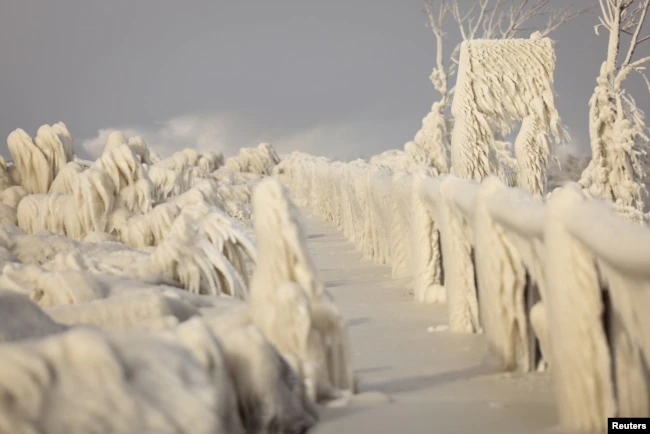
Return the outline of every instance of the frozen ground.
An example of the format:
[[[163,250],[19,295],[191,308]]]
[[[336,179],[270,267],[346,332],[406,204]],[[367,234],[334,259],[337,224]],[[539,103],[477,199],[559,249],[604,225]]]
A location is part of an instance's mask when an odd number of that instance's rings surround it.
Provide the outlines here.
[[[500,372],[495,362],[489,355],[485,340],[482,335],[454,334],[444,330],[447,319],[444,305],[426,305],[415,303],[407,279],[391,279],[390,268],[365,260],[333,225],[305,212],[309,234],[309,247],[316,263],[342,312],[348,320],[353,350],[353,361],[361,392],[382,392],[391,396],[391,402],[387,403],[357,404],[341,408],[321,408],[321,421],[309,434],[371,432],[375,434],[386,433],[414,434],[421,433],[513,433],[558,432],[550,376],[546,374],[521,374]]]

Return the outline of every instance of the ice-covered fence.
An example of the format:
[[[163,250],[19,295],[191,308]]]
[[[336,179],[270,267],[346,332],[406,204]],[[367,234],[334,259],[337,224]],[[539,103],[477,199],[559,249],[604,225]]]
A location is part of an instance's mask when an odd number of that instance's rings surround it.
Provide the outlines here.
[[[570,427],[584,429],[605,429],[605,417],[620,416],[650,417],[650,317],[647,312],[650,305],[650,231],[617,215],[602,203],[586,199],[575,185],[556,193],[547,206],[544,231],[546,247],[545,262],[547,283],[546,298],[551,359],[562,421]]]
[[[546,339],[544,309],[539,299],[545,282],[541,256],[543,252],[544,205],[541,198],[532,196],[523,190],[507,187],[495,178],[486,178],[478,189],[475,202],[474,241],[477,282],[480,289],[480,311],[483,328],[492,349],[499,357],[505,368],[530,371],[536,368],[541,357],[537,344],[541,347],[541,353],[546,354]]]
[[[412,174],[411,211],[412,215],[411,232],[411,251],[414,294],[416,302],[439,303],[446,301],[446,291],[442,285],[444,277],[442,266],[441,243],[439,227],[421,196],[415,192],[419,191],[420,185],[430,178],[428,171],[424,169]]]
[[[367,257],[392,264],[395,274],[410,272],[418,301],[448,301],[451,330],[472,332],[482,330],[505,369],[535,370],[543,360],[549,364],[555,382],[562,420],[566,426],[588,429],[603,428],[607,416],[646,416],[650,411],[650,368],[650,317],[644,312],[650,305],[650,231],[617,215],[603,204],[586,198],[570,186],[554,192],[547,206],[541,198],[521,189],[508,187],[492,176],[479,183],[450,176],[432,177],[426,169],[412,173],[394,172],[360,161],[349,163],[333,162],[295,153],[281,163],[282,178],[318,214],[336,223]],[[410,253],[402,252],[411,239]]]
[[[394,276],[411,275],[412,251],[411,243],[413,239],[412,184],[415,176],[405,172],[392,172],[389,168],[370,164],[362,160],[357,160],[350,163],[333,163],[325,159],[312,157],[302,153],[293,153],[282,161],[277,171],[282,180],[287,183],[298,198],[298,202],[326,220],[334,222],[368,259],[391,265]]]
[[[421,197],[429,209],[433,218],[437,222],[441,238],[442,265],[445,279],[444,283],[447,291],[447,299],[449,315],[449,323],[451,331],[466,332],[476,332],[480,330],[477,292],[473,262],[472,231],[473,205],[477,185],[475,182],[463,180],[448,175],[423,181],[417,194]]]

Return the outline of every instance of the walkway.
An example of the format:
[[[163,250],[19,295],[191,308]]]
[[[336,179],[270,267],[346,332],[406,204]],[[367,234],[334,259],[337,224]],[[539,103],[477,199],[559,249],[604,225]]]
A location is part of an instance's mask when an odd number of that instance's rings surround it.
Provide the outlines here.
[[[353,350],[354,367],[362,392],[379,391],[392,396],[392,402],[365,406],[360,404],[342,408],[322,408],[322,421],[309,434],[384,433],[415,434],[478,433],[517,434],[558,431],[550,379],[547,374],[500,373],[489,354],[484,338],[480,335],[455,334],[445,331],[446,317],[445,306],[415,304],[407,279],[392,279],[389,267],[375,264],[364,259],[331,223],[309,216],[307,220],[309,235],[309,248],[344,316],[348,318]]]

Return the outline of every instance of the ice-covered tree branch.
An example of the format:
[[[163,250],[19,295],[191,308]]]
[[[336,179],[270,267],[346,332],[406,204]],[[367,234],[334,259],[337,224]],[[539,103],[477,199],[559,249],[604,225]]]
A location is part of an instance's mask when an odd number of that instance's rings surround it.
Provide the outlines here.
[[[632,36],[632,40],[631,40],[627,55],[622,65],[624,69],[630,62],[637,46],[640,43],[638,38],[646,16],[648,7],[650,4],[650,0],[646,0],[643,5],[634,34]]]
[[[437,91],[445,98],[448,91],[448,79],[449,72],[445,70],[445,66],[443,58],[443,46],[445,34],[443,30],[443,24],[446,17],[450,10],[449,5],[446,1],[442,1],[438,8],[434,8],[433,2],[427,1],[425,4],[425,11],[428,17],[428,23],[436,39],[436,65],[430,77],[433,84]]]
[[[650,5],[650,0],[600,0],[601,15],[600,24],[596,26],[596,34],[601,27],[609,31],[607,57],[602,66],[594,93],[590,101],[590,133],[592,152],[592,161],[582,176],[581,183],[588,193],[593,196],[612,200],[618,204],[622,210],[631,209],[642,210],[644,206],[644,199],[647,193],[643,181],[645,173],[641,160],[647,153],[647,131],[644,121],[644,115],[636,106],[634,99],[623,88],[624,82],[632,71],[639,72],[648,83],[644,73],[644,65],[650,61],[650,55],[634,59],[637,49],[649,37],[641,35]],[[624,57],[619,57],[622,33],[631,35]]]

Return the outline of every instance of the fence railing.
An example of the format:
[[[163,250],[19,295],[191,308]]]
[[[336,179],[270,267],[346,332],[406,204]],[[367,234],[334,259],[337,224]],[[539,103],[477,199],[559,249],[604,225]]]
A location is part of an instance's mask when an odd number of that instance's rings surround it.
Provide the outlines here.
[[[507,187],[495,178],[487,178],[480,183],[445,175],[432,178],[426,169],[416,173],[396,172],[360,161],[341,163],[294,152],[281,163],[279,176],[292,190],[299,201],[316,214],[335,223],[366,257],[390,265],[395,276],[412,275],[416,302],[447,303],[451,332],[482,332],[505,369],[527,371],[549,367],[553,376],[561,421],[568,429],[605,430],[608,416],[650,417],[650,230],[620,216],[606,203],[586,198],[574,184],[555,191],[546,202],[519,189]]]

